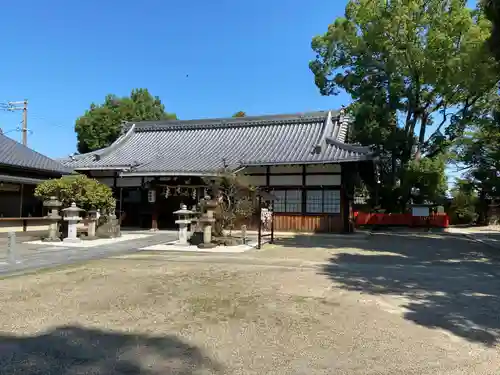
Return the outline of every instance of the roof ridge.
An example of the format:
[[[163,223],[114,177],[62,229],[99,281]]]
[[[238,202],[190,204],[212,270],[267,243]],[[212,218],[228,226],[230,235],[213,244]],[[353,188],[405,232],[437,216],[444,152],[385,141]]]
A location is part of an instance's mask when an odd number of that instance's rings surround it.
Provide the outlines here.
[[[259,126],[304,123],[322,121],[327,117],[329,113],[338,111],[317,111],[315,112],[310,112],[279,115],[273,115],[251,116],[235,118],[231,117],[227,118],[213,118],[189,120],[169,120],[128,122],[124,124],[124,129],[128,130],[131,125],[135,125],[135,131],[143,131],[172,130],[181,130],[211,128],[238,127],[253,126]]]

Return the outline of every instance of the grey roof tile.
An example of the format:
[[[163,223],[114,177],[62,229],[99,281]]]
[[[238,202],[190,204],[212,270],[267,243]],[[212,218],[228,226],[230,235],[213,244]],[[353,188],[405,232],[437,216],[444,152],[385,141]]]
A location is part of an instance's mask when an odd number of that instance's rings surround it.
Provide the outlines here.
[[[122,136],[112,145],[107,148],[64,160],[65,164],[76,169],[99,169],[130,168],[128,173],[147,174],[161,173],[182,174],[206,174],[217,170],[225,164],[234,167],[249,165],[266,165],[303,163],[328,163],[367,160],[373,158],[369,148],[343,144],[347,130],[347,124],[338,113],[324,111],[301,114],[222,119],[191,120],[185,121],[143,122],[127,125]]]
[[[72,169],[62,164],[27,147],[0,133],[0,165],[12,167],[17,167],[58,174],[67,174],[72,172]]]

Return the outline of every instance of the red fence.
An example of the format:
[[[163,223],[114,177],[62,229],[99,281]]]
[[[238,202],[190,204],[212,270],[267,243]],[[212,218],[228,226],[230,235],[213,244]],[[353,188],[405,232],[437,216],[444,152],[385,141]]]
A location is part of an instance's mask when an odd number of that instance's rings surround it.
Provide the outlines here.
[[[372,225],[387,226],[397,226],[420,227],[434,227],[447,228],[449,225],[449,218],[447,214],[433,214],[427,217],[418,217],[414,216],[410,213],[403,214],[377,213],[354,212],[356,226]]]

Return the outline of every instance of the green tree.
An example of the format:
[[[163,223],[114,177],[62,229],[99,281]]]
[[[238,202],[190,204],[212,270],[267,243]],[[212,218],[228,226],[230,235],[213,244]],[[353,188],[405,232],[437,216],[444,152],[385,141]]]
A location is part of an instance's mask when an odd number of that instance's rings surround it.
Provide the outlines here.
[[[233,118],[246,117],[246,113],[243,111],[239,111],[232,115]]]
[[[244,176],[235,173],[227,167],[223,167],[218,173],[216,177],[205,180],[218,204],[215,210],[215,219],[214,232],[216,236],[222,236],[223,229],[231,230],[234,229],[236,222],[250,218],[255,211],[256,202],[255,197],[255,188],[250,185],[246,180]]]
[[[116,203],[111,188],[101,183],[94,179],[89,178],[83,175],[71,175],[56,179],[46,180],[36,187],[35,192],[35,196],[42,200],[48,200],[51,196],[55,196],[63,203],[63,207],[69,207],[73,201],[77,206],[86,210],[97,209],[114,210]]]
[[[445,158],[441,156],[433,158],[426,157],[419,160],[413,160],[409,162],[408,167],[404,171],[404,176],[403,180],[407,185],[402,188],[410,191],[410,198],[413,204],[434,203],[438,203],[443,204],[445,200],[445,196],[447,189],[447,181],[445,173]]]
[[[452,198],[449,212],[451,220],[453,224],[472,224],[478,219],[478,215],[476,211],[478,203],[478,198],[475,191],[467,180],[458,180],[451,192]]]
[[[488,45],[497,60],[500,61],[500,0],[482,0],[481,3],[487,17],[492,23],[492,30],[490,38],[488,40]]]
[[[482,116],[477,116],[474,120],[466,129],[462,137],[456,139],[453,145],[453,151],[454,161],[463,172],[462,187],[467,183],[468,188],[473,190],[478,195],[478,213],[480,222],[485,222],[487,214],[488,201],[500,199],[500,175],[497,170],[500,170],[500,112],[486,108]],[[496,106],[493,101],[491,106]]]
[[[106,96],[104,103],[100,105],[92,104],[85,114],[77,119],[75,126],[75,131],[77,134],[77,148],[79,153],[84,153],[107,147],[117,139],[121,131],[121,125],[125,121],[161,120],[176,119],[176,115],[165,112],[165,108],[158,97],[153,97],[147,89],[134,89],[129,97],[118,97],[115,95],[110,95]]]
[[[328,28],[328,32],[313,39],[312,46],[317,58],[309,63],[316,83],[322,95],[334,95],[343,90],[352,96],[353,102],[350,109],[354,118],[352,136],[353,140],[366,145],[374,145],[380,155],[381,181],[388,197],[397,198],[403,208],[411,196],[411,184],[404,181],[412,173],[405,173],[412,160],[420,160],[423,156],[433,158],[447,150],[451,141],[459,137],[476,109],[495,88],[496,76],[496,63],[484,47],[491,25],[482,12],[466,8],[464,0],[351,0],[346,7],[345,16],[337,19]],[[435,134],[426,134],[430,125],[437,125]],[[437,162],[430,162],[425,166],[438,166]],[[435,172],[437,180],[440,173],[439,167]]]

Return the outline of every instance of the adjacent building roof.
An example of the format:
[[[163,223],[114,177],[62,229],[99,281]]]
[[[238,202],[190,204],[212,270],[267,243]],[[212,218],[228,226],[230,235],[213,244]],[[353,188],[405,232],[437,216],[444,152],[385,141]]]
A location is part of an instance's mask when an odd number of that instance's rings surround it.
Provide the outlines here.
[[[72,172],[72,169],[56,161],[33,150],[0,133],[0,166],[14,167],[21,168],[54,174],[68,174]]]
[[[120,170],[122,175],[200,175],[211,174],[225,165],[234,168],[257,165],[304,164],[318,164],[370,160],[374,156],[369,148],[344,143],[348,126],[348,120],[341,111],[319,111],[310,113],[221,119],[150,121],[124,124],[123,135],[109,147],[90,153],[75,156],[61,161],[66,165],[77,170]]]

